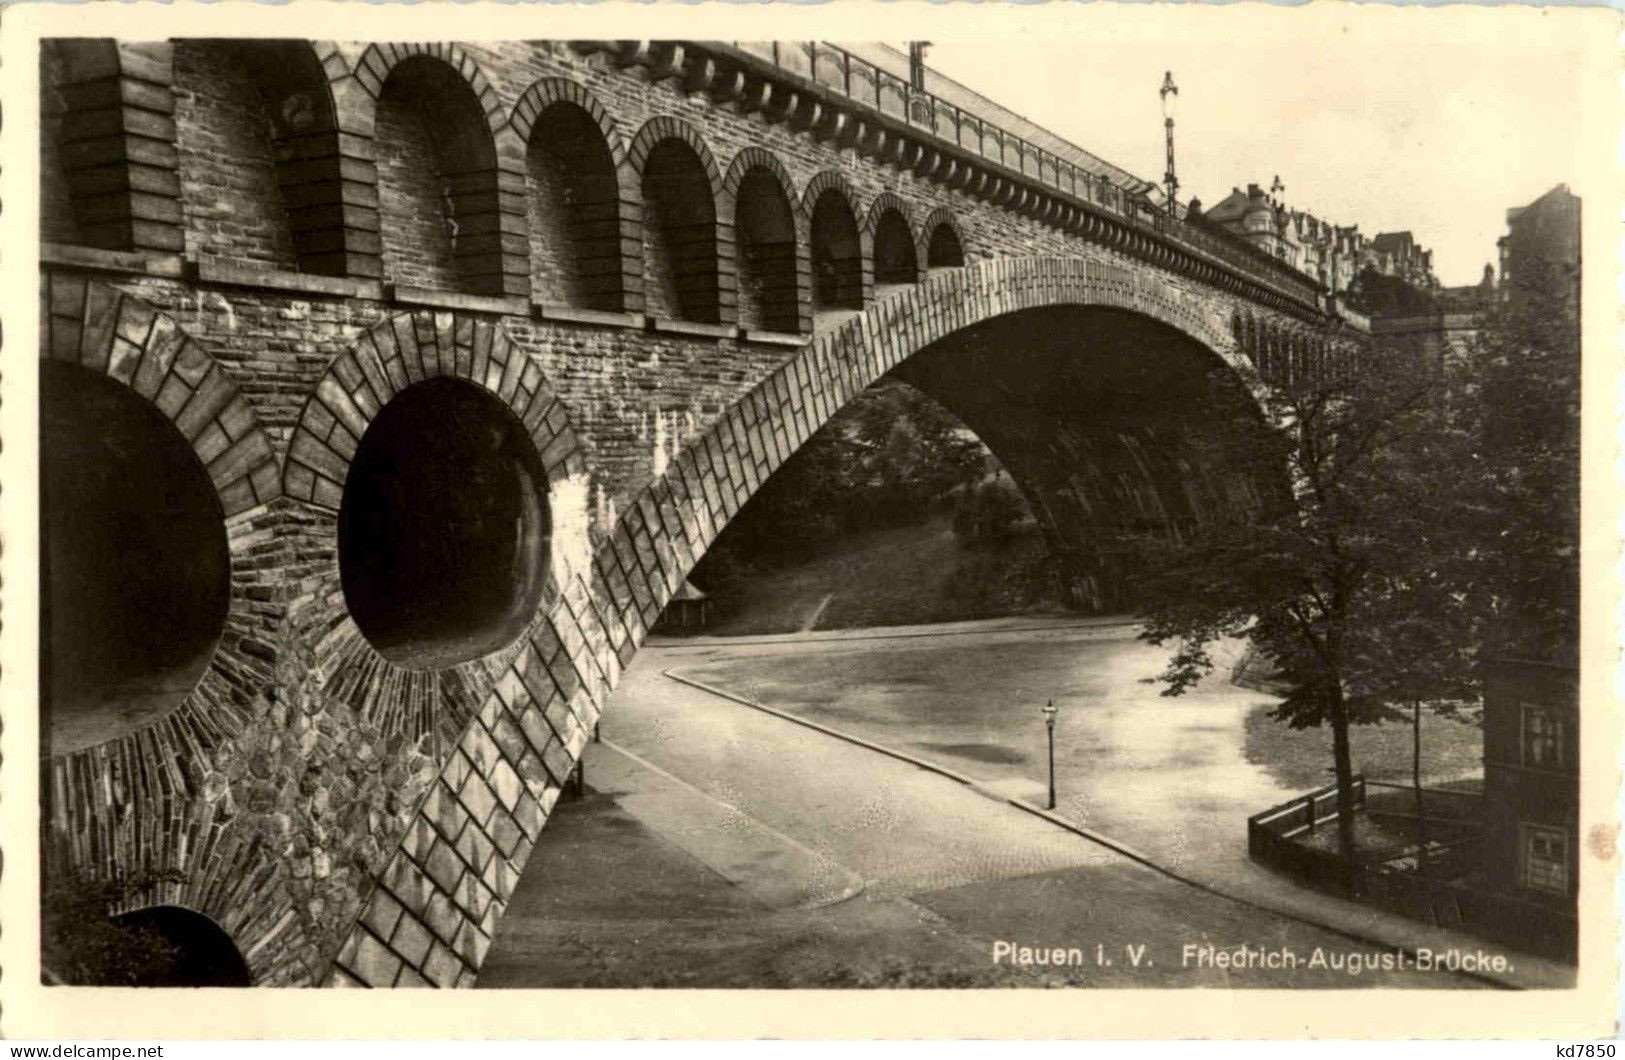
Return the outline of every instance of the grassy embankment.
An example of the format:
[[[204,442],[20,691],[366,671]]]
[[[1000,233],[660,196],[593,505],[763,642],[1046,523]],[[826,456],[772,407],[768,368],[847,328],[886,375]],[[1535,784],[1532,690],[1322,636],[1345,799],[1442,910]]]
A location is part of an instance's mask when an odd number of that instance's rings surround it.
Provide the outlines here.
[[[1296,730],[1268,717],[1268,705],[1259,705],[1246,718],[1245,751],[1248,762],[1264,766],[1285,786],[1306,791],[1332,783],[1330,731],[1324,727]],[[1431,785],[1482,772],[1483,732],[1476,724],[1424,715],[1422,723],[1422,769],[1424,784]],[[1352,727],[1350,737],[1354,765],[1370,779],[1405,784],[1411,781],[1412,729],[1408,724],[1393,722]]]

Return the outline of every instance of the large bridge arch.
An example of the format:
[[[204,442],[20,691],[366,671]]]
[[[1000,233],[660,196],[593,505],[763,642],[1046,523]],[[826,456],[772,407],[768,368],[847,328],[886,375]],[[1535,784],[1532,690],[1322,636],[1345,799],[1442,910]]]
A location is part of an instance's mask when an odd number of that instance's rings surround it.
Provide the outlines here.
[[[1259,485],[1250,469],[1228,468],[1213,450],[1212,440],[1226,436],[1232,415],[1259,413],[1241,377],[1208,347],[1162,321],[1122,307],[1057,305],[1020,310],[973,325],[913,353],[889,372],[947,408],[988,446],[1027,495],[1074,606],[1098,612],[1133,606],[1133,538],[1148,534],[1176,537],[1257,502]]]
[[[1226,307],[1112,264],[1076,259],[1007,259],[940,272],[817,337],[725,413],[703,436],[690,443],[629,509],[607,545],[598,550],[596,573],[613,592],[615,617],[639,640],[667,601],[661,585],[679,586],[696,559],[765,480],[841,407],[883,375],[950,338],[1025,312],[1066,309],[1141,324],[1183,342],[1189,352],[1230,370],[1243,390],[1255,393],[1262,384],[1250,356],[1235,341]],[[999,426],[985,420],[970,425],[995,436]],[[627,562],[652,552],[657,564]],[[682,527],[683,535],[664,532],[666,526]]]
[[[957,333],[1026,311],[1066,310],[1111,313],[1145,322],[1234,370],[1244,386],[1256,386],[1256,376],[1231,334],[1228,307],[1114,265],[1075,259],[1013,259],[942,271],[809,341],[688,445],[633,501],[587,562],[562,573],[559,592],[531,627],[518,653],[491,666],[494,682],[436,776],[363,902],[360,920],[339,946],[325,977],[329,984],[471,983],[542,827],[623,669],[694,564],[759,486],[841,407],[888,371]]]

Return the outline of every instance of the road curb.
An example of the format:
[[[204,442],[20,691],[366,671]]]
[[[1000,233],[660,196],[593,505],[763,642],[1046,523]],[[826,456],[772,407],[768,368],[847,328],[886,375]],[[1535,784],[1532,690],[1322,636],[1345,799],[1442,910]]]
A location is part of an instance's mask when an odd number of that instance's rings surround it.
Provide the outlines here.
[[[887,640],[908,640],[990,634],[1090,630],[1117,630],[1142,625],[1135,619],[1111,619],[1091,622],[1087,621],[983,629],[971,628],[933,631],[926,627],[878,627],[856,630],[807,631],[779,634],[746,634],[733,637],[687,638],[664,635],[650,638],[645,645],[667,650],[678,650],[723,647],[731,648],[788,645],[858,643]]]
[[[1234,894],[1184,875],[1157,862],[1147,855],[1113,838],[1092,830],[1054,812],[993,790],[983,782],[950,768],[906,752],[760,703],[705,683],[671,669],[664,669],[663,676],[707,693],[822,733],[836,739],[865,748],[955,781],[990,799],[1013,807],[1120,854],[1139,864],[1179,883],[1209,894],[1366,945],[1396,950],[1415,956],[1413,948]],[[1454,974],[1500,989],[1520,991],[1531,988],[1486,973],[1461,971]]]

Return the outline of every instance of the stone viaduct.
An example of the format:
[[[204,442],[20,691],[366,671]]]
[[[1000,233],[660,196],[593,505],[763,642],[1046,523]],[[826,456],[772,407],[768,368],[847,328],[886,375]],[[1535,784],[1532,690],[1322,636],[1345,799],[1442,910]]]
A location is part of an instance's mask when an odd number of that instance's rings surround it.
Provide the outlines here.
[[[230,937],[252,982],[271,985],[466,986],[474,980],[501,912],[610,691],[688,569],[763,480],[853,395],[893,370],[956,410],[1025,484],[1087,607],[1113,603],[1111,560],[1090,547],[1090,528],[1131,520],[1176,530],[1213,500],[1169,433],[1211,414],[1205,378],[1224,364],[1245,387],[1337,362],[1342,340],[1309,280],[1268,258],[1152,211],[1112,167],[1057,141],[1013,134],[999,112],[912,89],[905,75],[819,42],[320,43],[285,41],[55,39],[42,45],[41,389],[43,842],[81,873],[138,883],[125,909],[182,909]]]

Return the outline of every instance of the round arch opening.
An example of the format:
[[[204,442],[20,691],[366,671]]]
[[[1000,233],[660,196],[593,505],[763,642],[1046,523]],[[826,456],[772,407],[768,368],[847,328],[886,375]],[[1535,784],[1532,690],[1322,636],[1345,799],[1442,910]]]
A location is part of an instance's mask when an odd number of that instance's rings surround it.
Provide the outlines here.
[[[945,222],[937,225],[931,234],[927,250],[927,265],[929,269],[962,267],[965,263],[962,246],[952,226]]]
[[[818,313],[846,309],[863,309],[862,254],[856,218],[844,197],[834,190],[826,190],[815,202],[810,220],[813,308]]]
[[[178,705],[202,678],[225,626],[230,598],[230,558],[221,502],[200,460],[183,435],[153,404],[117,381],[75,365],[43,360],[40,365],[41,698],[43,739],[51,755],[79,750],[148,724]]]
[[[744,326],[789,333],[800,330],[796,270],[796,230],[791,205],[777,179],[767,169],[749,169],[740,182],[736,198],[735,228],[737,239],[740,321]]]
[[[360,631],[387,660],[409,669],[441,668],[484,656],[517,638],[537,608],[545,583],[551,527],[545,471],[530,437],[512,410],[482,388],[458,379],[437,378],[409,386],[380,411],[361,440],[347,476],[338,522],[339,561],[346,604]]]
[[[905,219],[896,210],[887,210],[881,217],[875,229],[874,250],[875,284],[879,287],[893,288],[918,281],[917,260],[913,236]]]
[[[134,986],[179,987],[247,987],[252,985],[252,978],[246,963],[231,937],[212,919],[181,907],[164,905],[151,907],[118,916],[114,921],[121,927],[146,941],[152,956],[136,970]]]

